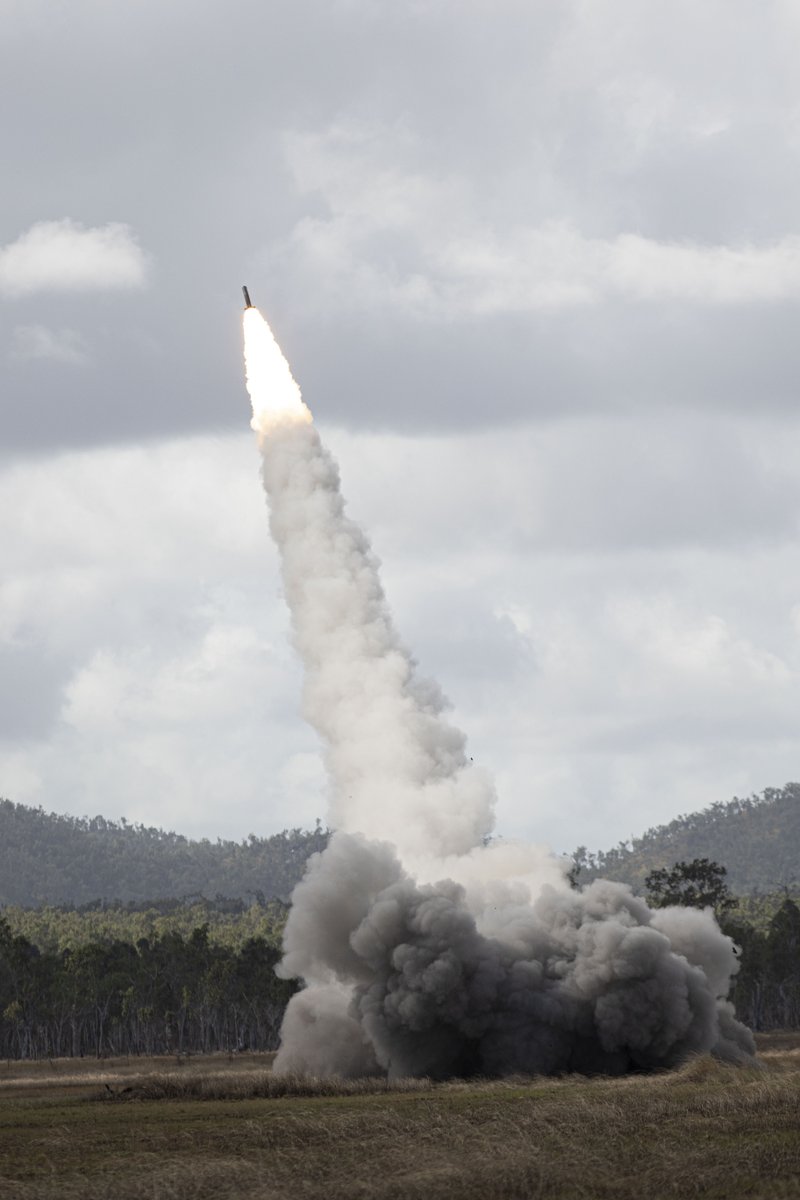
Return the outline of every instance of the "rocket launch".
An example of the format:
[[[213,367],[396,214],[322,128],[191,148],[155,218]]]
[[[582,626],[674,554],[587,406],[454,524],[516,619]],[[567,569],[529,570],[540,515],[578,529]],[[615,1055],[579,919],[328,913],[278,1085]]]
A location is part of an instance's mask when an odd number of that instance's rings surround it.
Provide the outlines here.
[[[245,291],[244,331],[246,380],[261,456],[273,538],[278,546],[295,647],[304,664],[304,712],[323,740],[333,796],[329,821],[335,831],[325,852],[313,858],[293,896],[279,972],[304,984],[287,1009],[275,1069],[324,1075],[451,1076],[574,1071],[615,1073],[677,1065],[693,1052],[710,1051],[729,1061],[747,1061],[755,1051],[751,1033],[738,1022],[726,997],[738,965],[734,948],[709,911],[675,908],[652,911],[624,885],[601,880],[577,891],[566,880],[564,864],[541,847],[490,841],[495,796],[492,781],[467,755],[465,736],[444,718],[444,698],[435,684],[420,677],[394,626],[368,539],[346,515],[337,466],[323,445],[291,371],[266,322]]]

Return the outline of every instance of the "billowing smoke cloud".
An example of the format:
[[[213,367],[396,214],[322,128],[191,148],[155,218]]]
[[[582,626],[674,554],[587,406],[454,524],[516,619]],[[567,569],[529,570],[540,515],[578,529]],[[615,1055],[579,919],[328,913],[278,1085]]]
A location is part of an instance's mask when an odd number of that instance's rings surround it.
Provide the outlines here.
[[[738,965],[734,949],[709,912],[675,909],[653,912],[624,886],[602,880],[575,892],[564,877],[564,865],[541,848],[485,842],[491,830],[494,794],[490,779],[467,757],[464,737],[443,717],[444,701],[436,685],[420,679],[392,624],[379,579],[377,562],[363,533],[345,514],[336,466],[322,445],[290,370],[259,312],[245,311],[245,359],[274,537],[279,548],[295,643],[305,665],[305,713],[324,739],[333,792],[331,821],[337,831],[296,889],[285,935],[282,974],[306,983],[287,1010],[276,1068],[323,1074],[451,1075],[574,1070],[611,1072],[675,1065],[692,1052],[711,1050],[732,1061],[754,1053],[752,1036],[735,1018],[726,997]]]

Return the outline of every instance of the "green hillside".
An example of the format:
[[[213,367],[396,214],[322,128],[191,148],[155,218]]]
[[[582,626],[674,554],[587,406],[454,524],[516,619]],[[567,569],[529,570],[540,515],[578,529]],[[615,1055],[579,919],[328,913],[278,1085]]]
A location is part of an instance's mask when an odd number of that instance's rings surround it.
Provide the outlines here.
[[[59,815],[4,800],[0,802],[0,906],[83,905],[98,899],[132,901],[220,895],[233,898],[287,901],[311,854],[324,848],[329,833],[318,824],[314,831],[290,830],[264,839],[251,835],[246,842],[191,840],[176,833],[95,817],[90,819]]]
[[[74,818],[0,799],[0,906],[87,905],[96,900],[129,902],[222,896],[247,902],[287,901],[310,855],[325,846],[329,832],[319,825],[312,831],[293,829],[263,839],[252,835],[245,841],[194,841],[177,833],[98,818]],[[790,783],[781,789],[767,789],[761,796],[716,803],[704,811],[684,816],[609,850],[590,853],[583,846],[576,851],[577,881],[583,883],[600,876],[627,882],[642,892],[646,875],[654,868],[705,857],[727,867],[730,890],[740,896],[800,890],[800,784]]]
[[[748,895],[798,889],[800,882],[800,784],[789,783],[781,789],[768,788],[762,795],[716,803],[701,812],[681,816],[669,823],[646,831],[643,835],[606,852],[591,853],[580,846],[575,855],[578,882],[584,882],[602,876],[631,884],[637,890],[643,890],[645,876],[655,868],[706,857],[726,867],[728,884],[733,894]]]

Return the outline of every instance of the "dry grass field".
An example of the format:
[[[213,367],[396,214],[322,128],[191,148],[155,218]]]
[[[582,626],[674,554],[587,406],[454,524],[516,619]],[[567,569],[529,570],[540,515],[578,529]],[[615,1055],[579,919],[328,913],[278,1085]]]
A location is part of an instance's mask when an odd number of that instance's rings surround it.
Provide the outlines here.
[[[612,1079],[571,1077],[452,1082],[407,1081],[391,1087],[373,1080],[341,1084],[270,1076],[268,1056],[56,1062],[0,1064],[0,1195],[5,1200],[141,1200],[296,1200],[380,1197],[389,1200],[587,1198],[622,1200],[668,1197],[702,1197],[717,1200],[800,1197],[800,1036],[775,1035],[760,1039],[761,1069],[736,1070],[700,1057],[673,1074]]]

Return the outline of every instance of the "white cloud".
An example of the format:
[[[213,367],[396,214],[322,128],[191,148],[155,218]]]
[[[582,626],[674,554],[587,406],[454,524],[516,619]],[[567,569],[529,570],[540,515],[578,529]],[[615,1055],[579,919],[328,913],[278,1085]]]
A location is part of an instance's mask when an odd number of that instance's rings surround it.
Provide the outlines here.
[[[79,332],[71,329],[52,330],[40,324],[17,326],[12,333],[12,345],[9,356],[19,360],[49,360],[68,365],[79,366],[86,365],[90,360],[86,341]]]
[[[800,506],[800,485],[793,465],[800,450],[800,431],[753,420],[710,442],[713,425],[684,418],[656,436],[647,419],[602,426],[588,417],[502,435],[414,438],[325,433],[340,461],[350,513],[368,527],[402,636],[453,701],[473,754],[499,777],[501,832],[547,838],[564,850],[579,842],[602,847],[680,811],[785,781],[796,773],[796,713],[800,707],[799,577],[794,537]],[[300,717],[300,685],[252,444],[245,434],[40,458],[0,472],[0,530],[5,566],[0,592],[0,647],[24,655],[25,670],[42,661],[27,731],[0,741],[0,794],[62,811],[106,813],[210,836],[236,836],[310,822],[325,813],[325,787],[316,739]],[[746,515],[751,523],[742,542],[734,536]]]
[[[632,302],[679,301],[713,306],[770,303],[800,297],[800,235],[789,234],[766,243],[709,244],[689,239],[662,240],[623,230],[612,236],[589,236],[564,218],[501,226],[484,218],[468,178],[428,174],[401,165],[412,143],[406,130],[335,126],[323,135],[298,134],[286,139],[287,157],[299,192],[323,199],[327,215],[301,218],[281,252],[315,281],[313,292],[325,307],[333,298],[354,308],[390,305],[426,318],[452,318],[558,310],[616,299]],[[391,162],[387,146],[397,153]]]
[[[10,296],[28,295],[42,292],[87,291],[139,288],[145,284],[147,269],[146,258],[127,224],[113,223],[89,228],[67,218],[59,220],[37,222],[12,242],[0,248],[0,293]]]
[[[618,298],[630,301],[679,301],[718,305],[773,302],[800,296],[800,236],[789,236],[769,246],[729,246],[655,241],[629,232],[610,239],[590,238],[564,224],[554,223],[535,229],[524,229],[508,239],[478,231],[445,247],[438,259],[444,269],[441,294],[445,307],[478,313],[517,312],[568,307]]]

